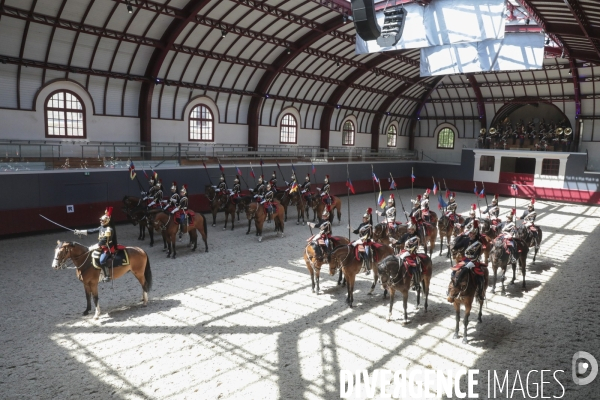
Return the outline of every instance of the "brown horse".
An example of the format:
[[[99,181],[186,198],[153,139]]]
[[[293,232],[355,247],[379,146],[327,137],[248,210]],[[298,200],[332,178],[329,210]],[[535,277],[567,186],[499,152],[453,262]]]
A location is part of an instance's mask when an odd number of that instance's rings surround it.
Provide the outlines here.
[[[477,285],[472,272],[465,273],[459,283],[458,279],[460,276],[459,271],[453,271],[447,293],[447,300],[454,305],[456,316],[456,326],[453,338],[458,340],[459,336],[460,314],[460,309],[461,303],[465,308],[465,314],[463,322],[464,328],[463,343],[468,343],[467,336],[467,328],[469,321],[469,317],[474,299],[476,295]],[[481,265],[484,275],[484,279],[483,294],[487,290],[489,278],[489,272],[487,266]],[[478,322],[482,323],[482,308],[484,300],[478,299],[480,307],[478,317]]]
[[[87,305],[83,315],[87,315],[91,309],[91,297],[93,294],[94,304],[96,309],[94,319],[98,319],[101,312],[98,297],[98,286],[100,274],[100,269],[93,266],[92,253],[87,246],[74,242],[65,242],[57,241],[52,268],[57,269],[63,269],[69,258],[76,269],[76,273],[79,280],[83,283],[86,295]],[[111,273],[113,279],[118,279],[126,273],[131,271],[141,284],[143,291],[142,302],[145,307],[148,301],[148,293],[151,288],[152,282],[152,277],[149,259],[146,253],[143,249],[136,247],[126,247],[125,250],[129,262],[128,265],[116,266],[108,269]]]
[[[494,240],[490,255],[494,274],[494,280],[492,288],[492,293],[495,293],[495,289],[497,281],[497,273],[499,267],[502,271],[501,282],[503,295],[505,292],[505,288],[504,283],[507,267],[510,257],[504,246],[504,236],[500,236],[495,240]],[[514,242],[517,247],[517,256],[523,279],[522,289],[526,290],[526,261],[529,247],[524,240],[513,237]],[[516,279],[516,263],[512,263],[513,277],[510,283],[512,286]]]
[[[533,258],[532,264],[534,264],[543,236],[542,227],[535,225],[528,227],[524,225],[518,228],[515,236],[523,240],[529,247],[530,249],[532,246],[535,250]]]
[[[452,260],[455,260],[457,263],[463,260],[465,256],[464,254],[468,245],[469,238],[467,234],[463,234],[455,237],[450,243],[448,247],[452,255]],[[493,240],[485,235],[481,235],[479,240],[482,244],[483,248],[484,262],[487,266],[488,262],[490,253],[493,246]]]
[[[172,214],[159,213],[154,216],[154,226],[157,231],[161,231],[167,242],[168,248],[167,258],[171,258],[171,253],[173,254],[172,258],[176,259],[176,250],[175,245],[177,232],[180,228],[180,224],[178,224]],[[185,225],[181,227],[182,234],[189,233],[190,235],[190,245],[192,245],[192,251],[196,250],[197,245],[198,231],[201,235],[205,245],[205,252],[208,252],[206,219],[202,214],[193,212],[193,210],[188,210],[188,213],[194,213],[193,222],[195,223],[191,226]]]
[[[287,222],[287,208],[289,204],[290,206],[291,200],[291,196],[290,198],[289,190],[284,190],[280,191],[277,191],[274,196],[274,199],[278,200],[282,207],[284,211],[284,215],[285,215],[284,221]]]
[[[450,257],[450,243],[451,237],[456,229],[453,228],[457,227],[457,224],[453,223],[446,215],[443,211],[442,216],[437,223],[439,233],[440,241],[440,251],[439,255],[441,256],[443,250],[444,238],[446,238],[447,250],[447,257]],[[461,226],[464,222],[464,218],[462,216],[456,215],[458,218],[458,222]]]
[[[249,221],[249,228],[247,234],[250,232],[250,222],[253,218],[255,220],[256,234],[260,243],[262,240],[262,235],[263,225],[267,217],[267,213],[265,210],[264,206],[256,202],[251,202],[246,208],[246,214]],[[276,234],[280,232],[282,238],[284,235],[284,210],[280,203],[275,199],[272,204],[274,205],[275,209],[273,216]]]
[[[362,270],[362,261],[356,259],[354,246],[351,244],[336,247],[331,253],[329,263],[330,271],[330,275],[334,275],[337,270],[341,268],[346,279],[347,283],[347,297],[346,302],[351,308],[353,303],[353,294],[356,275]],[[376,264],[388,256],[393,255],[395,251],[389,246],[378,244],[376,246],[372,246],[371,249],[375,255],[375,259],[373,264],[373,282],[370,290],[368,294],[372,294],[378,279],[378,271]]]
[[[227,193],[217,193],[214,187],[208,184],[205,188],[205,194],[209,200],[212,214],[213,218],[213,222],[212,226],[215,227],[216,225],[216,216],[219,211],[225,211],[225,224],[223,230],[226,230],[229,217],[231,215],[232,225],[231,231],[234,229],[234,225],[236,209],[236,205],[232,201],[230,197],[228,197]],[[239,210],[237,210],[238,220],[239,222]]]
[[[396,228],[390,229],[387,222],[375,224],[373,231],[373,240],[376,242],[391,246],[392,246],[392,238],[396,241],[400,240],[403,235],[407,233],[407,225],[396,225]]]
[[[319,281],[320,283],[320,273],[322,265],[329,262],[329,254],[325,254],[324,258],[318,258],[312,245],[310,243],[305,247],[305,251],[303,257],[308,270],[311,276],[312,286],[312,292],[315,293],[315,282],[316,284],[316,293],[319,294],[320,288]],[[343,245],[349,245],[349,240],[344,237],[334,236],[331,238],[332,244],[332,248]],[[338,281],[338,285],[342,285],[342,270],[340,269]]]
[[[310,205],[313,210],[313,223],[316,217],[321,217],[326,205],[319,194],[316,194],[311,197],[311,203]],[[339,197],[335,196],[331,196],[332,203],[331,206],[331,210],[329,220],[332,224],[334,219],[333,210],[337,211],[338,222],[341,222],[341,217],[342,203]]]
[[[145,240],[145,232],[147,228],[150,238],[150,247],[154,246],[154,240],[153,235],[152,224],[148,222],[148,216],[146,210],[146,206],[140,198],[132,196],[124,196],[123,201],[124,206],[122,210],[127,216],[128,219],[134,226],[139,225],[139,232],[138,240]]]
[[[435,244],[438,234],[438,230],[437,226],[426,222],[422,222],[417,225],[417,234],[424,249],[424,253],[428,253],[431,258],[434,250]],[[402,246],[403,249],[403,243]]]
[[[407,303],[409,291],[412,283],[412,277],[405,265],[401,265],[397,256],[388,256],[382,262],[378,264],[378,272],[381,278],[382,286],[386,292],[390,291],[390,300],[389,313],[387,321],[391,321],[393,303],[396,290],[400,291],[403,296],[404,323],[408,323],[407,310]],[[419,307],[421,290],[423,290],[424,298],[424,309],[427,313],[428,303],[428,296],[433,267],[431,258],[424,254],[418,254],[421,261],[421,266],[424,271],[421,275],[421,281],[417,289],[417,310]]]
[[[300,218],[302,218],[302,225],[305,225],[305,212],[306,214],[306,219],[308,219],[308,203],[305,198],[298,189],[293,192],[289,193],[290,200],[290,204],[293,205],[295,204],[296,206],[298,217],[296,225],[300,225]],[[287,221],[287,216],[286,219]]]

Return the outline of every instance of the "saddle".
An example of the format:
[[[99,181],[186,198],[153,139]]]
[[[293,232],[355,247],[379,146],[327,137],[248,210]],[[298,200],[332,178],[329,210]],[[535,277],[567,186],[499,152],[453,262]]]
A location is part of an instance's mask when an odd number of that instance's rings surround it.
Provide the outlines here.
[[[405,257],[403,264],[408,274],[412,276],[411,268],[416,268],[417,266],[416,257],[419,257],[421,260],[420,264],[422,273],[426,273],[427,269],[424,263],[428,255],[420,253],[418,253],[414,256],[409,256]],[[396,257],[400,260],[400,255],[408,251],[404,250]]]
[[[194,225],[194,220],[195,212],[190,210],[187,211],[187,216],[188,224],[189,226]],[[176,212],[174,216],[175,221],[178,225],[180,222],[180,218],[182,214],[182,211],[180,210]]]
[[[529,230],[535,233],[537,233],[538,229],[534,225],[530,225],[529,228]]]
[[[129,265],[129,259],[127,251],[125,246],[121,245],[117,245],[115,251],[111,257],[113,262],[107,260],[107,266],[117,267],[121,266],[125,266]],[[92,264],[95,269],[101,269],[99,262],[99,258],[102,253],[101,249],[93,250],[92,257]]]
[[[396,229],[397,226],[401,226],[402,224],[401,222],[395,221],[393,222],[388,222],[388,229],[392,231]]]
[[[373,255],[375,262],[379,262],[379,258],[376,251],[374,251],[384,246],[381,244],[370,240],[365,244],[370,247],[371,247]],[[359,253],[365,251],[364,245],[363,244],[359,244],[359,245],[354,246],[355,256],[356,260],[360,260]]]
[[[277,211],[277,206],[275,202],[268,202],[263,205],[265,212],[269,213],[269,207],[272,207],[272,213],[276,213]]]
[[[485,265],[478,261],[471,261],[475,264],[474,268],[470,270],[472,274],[475,274],[481,276],[485,276],[483,268],[485,268]],[[463,268],[466,264],[465,261],[462,261],[452,267],[451,270],[456,272]]]
[[[420,226],[418,227],[424,226],[425,228],[426,235],[429,236],[433,233],[433,226],[429,223],[424,221],[419,224]]]
[[[322,203],[326,205],[327,205],[326,199],[327,200],[329,198],[331,202],[331,204],[334,204],[336,201],[336,197],[330,194],[323,196],[321,198]]]

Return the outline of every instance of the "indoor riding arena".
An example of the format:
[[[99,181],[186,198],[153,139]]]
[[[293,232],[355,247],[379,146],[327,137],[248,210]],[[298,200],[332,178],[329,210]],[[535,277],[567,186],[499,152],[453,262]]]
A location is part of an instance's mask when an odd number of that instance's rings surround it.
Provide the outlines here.
[[[599,399],[600,322],[600,276],[597,272],[600,231],[600,3],[589,0],[0,0],[0,188],[0,399],[464,399]]]

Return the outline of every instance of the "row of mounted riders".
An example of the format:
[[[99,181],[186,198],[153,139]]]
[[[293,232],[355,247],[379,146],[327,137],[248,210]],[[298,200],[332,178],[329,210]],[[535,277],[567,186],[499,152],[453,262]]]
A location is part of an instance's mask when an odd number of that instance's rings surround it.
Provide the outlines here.
[[[385,211],[378,214],[385,217],[385,222],[374,225],[370,207],[363,216],[363,221],[354,232],[360,238],[352,242],[347,238],[332,235],[329,211],[325,210],[319,224],[309,224],[313,227],[319,227],[320,231],[309,239],[304,254],[304,260],[311,276],[313,292],[319,292],[320,270],[323,264],[329,264],[330,274],[334,275],[339,270],[338,285],[342,284],[342,276],[347,284],[347,304],[352,308],[355,277],[362,269],[368,274],[375,263],[373,282],[368,295],[372,293],[380,277],[385,296],[389,290],[391,297],[388,322],[391,317],[395,290],[403,293],[404,322],[407,322],[407,299],[410,286],[417,292],[417,309],[420,302],[421,289],[424,293],[426,313],[429,284],[432,274],[432,264],[431,257],[438,230],[443,231],[455,236],[448,248],[456,262],[452,269],[451,279],[448,289],[448,301],[454,304],[457,324],[454,338],[458,337],[461,304],[465,305],[464,343],[472,301],[476,298],[480,304],[478,319],[481,323],[481,311],[488,284],[489,271],[487,267],[490,256],[494,273],[492,292],[495,292],[498,268],[502,270],[502,292],[505,292],[504,281],[508,263],[513,267],[512,285],[516,278],[516,263],[520,266],[523,277],[522,287],[526,288],[525,279],[526,258],[530,247],[534,247],[536,255],[542,238],[542,229],[534,224],[536,216],[533,199],[521,218],[524,222],[520,228],[515,223],[515,209],[511,210],[503,222],[498,217],[498,199],[496,195],[486,211],[491,218],[476,218],[473,204],[467,220],[455,213],[454,193],[450,195],[449,210],[445,210],[440,220],[432,210],[421,209],[421,205],[414,199],[409,223],[404,225],[395,221],[395,202],[392,194]],[[425,253],[417,253],[421,243]],[[425,213],[430,222],[422,220]]]

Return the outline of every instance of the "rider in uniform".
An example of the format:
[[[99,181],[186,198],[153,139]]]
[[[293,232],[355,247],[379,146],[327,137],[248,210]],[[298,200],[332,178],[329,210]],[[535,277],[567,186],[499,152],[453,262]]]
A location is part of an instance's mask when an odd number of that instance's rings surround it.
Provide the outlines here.
[[[252,193],[253,191],[254,196],[257,200],[258,201],[262,201],[262,198],[264,195],[266,188],[263,181],[263,175],[259,176],[257,185],[255,189],[253,190],[251,189]]]
[[[313,223],[308,223],[309,226],[313,228],[318,228],[320,229],[319,233],[318,233],[311,238],[311,244],[315,253],[318,258],[322,259],[323,255],[322,249],[318,242],[321,238],[323,240],[328,254],[332,250],[330,245],[332,241],[331,239],[332,231],[332,227],[330,221],[329,222],[330,212],[329,207],[326,207],[323,212],[321,218],[317,224]]]
[[[274,197],[274,191],[272,186],[270,182],[267,185],[266,191],[264,195],[263,199],[260,203],[261,205],[265,205],[265,208],[267,212],[267,222],[270,223],[272,219],[273,210],[273,206],[272,204]]]
[[[163,209],[166,213],[167,212],[174,209],[178,207],[180,196],[177,192],[177,182],[173,181],[171,189],[171,196],[168,201],[168,202]],[[171,213],[173,214],[172,210]]]
[[[416,217],[414,218],[420,217],[421,200],[422,196],[421,195],[417,195],[416,199],[411,200],[413,207],[409,215],[409,217]]]
[[[297,185],[297,179],[295,173],[296,172],[292,172],[291,178],[290,182],[285,182],[289,189],[290,188],[294,185],[295,182]]]
[[[410,236],[404,243],[404,250],[397,256],[400,262],[400,266],[404,264],[407,258],[409,258],[415,263],[416,267],[411,267],[409,262],[409,269],[413,277],[412,282],[412,290],[416,291],[418,285],[421,281],[421,270],[420,257],[418,257],[417,252],[420,242],[418,236]]]
[[[461,269],[459,275],[456,280],[456,282],[460,282],[462,279],[464,274],[471,270],[480,264],[479,259],[483,252],[483,248],[482,243],[478,241],[473,241],[465,251],[465,258],[463,259],[464,265]],[[476,293],[480,300],[485,300],[485,294],[483,289],[485,278],[481,275],[475,273],[473,274],[476,278],[476,282],[477,286]]]
[[[524,225],[528,228],[531,226],[535,225],[535,220],[537,215],[534,209],[535,198],[532,198],[530,203],[528,206],[528,210],[523,212],[522,217],[521,215],[520,219],[523,220]]]
[[[276,171],[273,171],[272,177],[271,178],[269,182],[271,184],[271,188],[272,188],[274,192],[277,192],[277,182]]]
[[[307,200],[310,198],[310,185],[311,187],[310,175],[308,172],[305,178],[305,182],[302,184],[300,189],[301,191],[302,196]]]
[[[492,200],[492,204],[488,206],[483,210],[482,209],[482,214],[487,214],[489,218],[494,225],[498,224],[498,220],[500,211],[498,204],[498,196],[499,195],[495,194],[493,199]]]
[[[389,199],[387,203],[387,207],[382,211],[377,211],[377,215],[384,217],[388,225],[388,230],[394,230],[397,226],[402,224],[396,221],[396,213],[395,198],[393,193],[389,195]]]
[[[413,237],[418,237],[417,230],[417,221],[415,217],[411,217],[407,227],[407,232],[401,236],[398,242],[402,243],[406,243],[407,240]]]
[[[241,193],[241,186],[240,182],[239,177],[238,175],[235,176],[233,188],[229,190],[231,196],[234,204],[237,204],[239,198]]]
[[[187,185],[183,184],[181,188],[180,193],[181,194],[178,206],[172,213],[174,214],[178,211],[181,211],[180,218],[180,230],[179,237],[181,238],[182,234],[183,226],[187,225],[187,216],[188,204],[187,189]]]
[[[464,220],[464,226],[467,230],[472,228],[473,223],[476,219],[476,215],[475,211],[477,206],[475,205],[477,204],[472,204],[469,212],[469,216]]]
[[[104,276],[103,282],[108,282],[111,278],[107,266],[108,258],[116,251],[117,241],[116,230],[111,218],[113,207],[108,207],[105,212],[105,213],[100,219],[100,227],[86,230],[75,230],[74,235],[86,235],[98,232],[98,243],[90,247],[88,251],[100,250],[99,263],[102,269]]]
[[[148,192],[144,192],[144,191],[141,192],[142,196],[146,196],[141,199],[146,202],[146,204],[150,203],[153,199],[155,193],[157,189],[155,185],[156,185],[156,181],[153,175],[149,179],[149,187]]]
[[[362,245],[362,251],[359,251],[359,255],[363,262],[364,267],[365,266],[367,276],[371,270],[371,265],[372,251],[370,247],[373,235],[372,209],[368,208],[363,216],[363,223],[359,227],[354,233],[358,233],[359,238],[351,244],[355,247]]]
[[[216,190],[215,190],[217,194],[222,195],[224,194],[229,195],[228,190],[227,184],[225,179],[225,175],[222,173],[220,177],[220,181],[216,187]]]
[[[456,216],[457,202],[456,204],[455,197],[455,193],[450,193],[447,208],[446,215],[452,222],[456,222],[458,220]]]
[[[329,175],[326,175],[324,180],[324,184],[322,188],[316,188],[321,192],[320,195],[323,199],[323,202],[328,205],[331,205],[331,198],[329,193],[330,189],[329,179]]]
[[[498,225],[498,230],[503,238],[512,246],[509,246],[511,259],[509,259],[509,263],[515,263],[517,259],[517,249],[515,241],[514,242],[513,237],[516,231],[516,226],[513,217],[516,212],[516,209],[511,209],[513,210],[506,215],[506,221]]]
[[[430,189],[428,187],[422,197],[421,204],[421,214],[423,221],[430,222],[429,200]]]
[[[154,187],[155,189],[153,195],[152,201],[149,205],[148,203],[148,208],[152,208],[154,206],[160,207],[163,197],[162,185],[162,181],[159,179],[157,179]]]
[[[454,249],[461,249],[466,248],[475,242],[481,242],[479,224],[477,220],[474,220],[471,227],[469,231],[464,234],[460,235],[456,237],[454,245]]]

